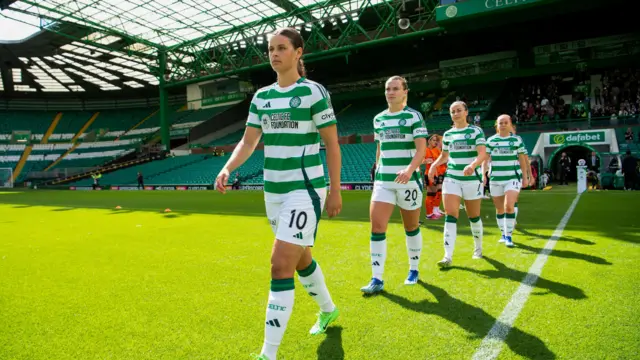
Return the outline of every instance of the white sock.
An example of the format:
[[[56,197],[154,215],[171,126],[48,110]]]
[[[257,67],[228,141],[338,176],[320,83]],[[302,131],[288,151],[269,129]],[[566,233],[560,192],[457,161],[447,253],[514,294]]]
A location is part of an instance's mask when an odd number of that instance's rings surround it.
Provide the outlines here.
[[[513,219],[517,218],[518,214],[518,206],[517,202],[514,206],[514,210],[515,218]]]
[[[505,236],[505,215],[504,213],[502,214],[496,214],[496,218],[498,226],[500,230],[502,236]]]
[[[372,273],[372,277],[382,281],[383,279],[384,267],[386,259],[387,248],[386,237],[386,233],[371,233],[370,249],[371,255]]]
[[[516,217],[515,213],[506,213],[505,222],[505,236],[509,237],[512,236],[513,230],[514,230]]]
[[[293,309],[294,301],[294,281],[292,277],[288,279],[271,280],[271,290],[269,294],[269,299],[266,313],[266,317],[263,347],[261,353],[266,356],[271,360],[275,360],[277,355],[277,351],[284,334]]]
[[[315,260],[312,260],[312,262],[305,270],[298,271],[299,279],[310,296],[312,296],[319,306],[322,312],[332,312],[335,308],[334,304],[327,288],[322,270]]]
[[[457,218],[449,215],[445,215],[444,234],[444,238],[445,258],[451,260],[453,255],[457,233]]]
[[[475,217],[477,218],[470,218],[470,224],[472,235],[474,239],[475,251],[482,251],[483,228],[483,224],[481,218],[479,217]]]
[[[423,241],[422,237],[419,226],[416,230],[412,231],[406,231],[406,242],[409,261],[410,270],[418,270]]]

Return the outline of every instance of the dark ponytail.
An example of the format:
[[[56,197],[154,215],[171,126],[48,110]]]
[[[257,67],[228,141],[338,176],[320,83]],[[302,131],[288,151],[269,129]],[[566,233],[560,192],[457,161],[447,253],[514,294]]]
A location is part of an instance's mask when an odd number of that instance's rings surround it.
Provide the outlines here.
[[[301,77],[306,77],[306,69],[304,63],[302,59],[299,59],[298,61],[297,68],[298,72]]]
[[[272,35],[281,35],[287,37],[292,45],[294,49],[302,48],[304,51],[304,42],[302,37],[300,33],[296,29],[292,28],[282,28],[275,31]],[[306,77],[306,69],[303,60],[299,58],[297,66],[297,71],[301,77]]]

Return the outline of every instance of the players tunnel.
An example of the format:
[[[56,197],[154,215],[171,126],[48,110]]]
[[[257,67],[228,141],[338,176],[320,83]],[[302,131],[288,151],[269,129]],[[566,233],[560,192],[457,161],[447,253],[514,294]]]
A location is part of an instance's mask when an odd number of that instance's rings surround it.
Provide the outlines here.
[[[602,165],[602,159],[600,153],[595,148],[588,144],[584,143],[572,143],[570,144],[566,144],[561,146],[554,151],[549,158],[548,167],[554,174],[554,182],[556,182],[559,177],[559,171],[558,162],[561,157],[562,153],[566,153],[571,160],[571,165],[568,180],[574,183],[577,179],[577,172],[576,167],[578,164],[578,160],[583,159],[588,163],[592,152],[595,152]]]

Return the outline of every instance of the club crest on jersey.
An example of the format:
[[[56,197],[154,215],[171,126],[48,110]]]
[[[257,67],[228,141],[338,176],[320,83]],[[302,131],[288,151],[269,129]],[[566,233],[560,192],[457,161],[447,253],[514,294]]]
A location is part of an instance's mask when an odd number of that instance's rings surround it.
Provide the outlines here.
[[[465,137],[465,139],[471,139],[471,134],[466,134]]]
[[[512,142],[511,140],[509,143],[510,146],[513,146],[514,144],[513,140]]]
[[[405,119],[401,119],[398,124],[400,125],[398,126],[404,126],[406,125],[406,121]]]
[[[301,101],[300,97],[296,96],[295,96],[290,100],[289,105],[292,108],[296,108],[300,106],[301,105]]]

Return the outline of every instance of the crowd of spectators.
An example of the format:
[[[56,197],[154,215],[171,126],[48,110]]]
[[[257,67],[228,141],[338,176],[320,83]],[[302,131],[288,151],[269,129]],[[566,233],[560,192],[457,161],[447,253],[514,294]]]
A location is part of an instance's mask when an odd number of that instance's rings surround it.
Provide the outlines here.
[[[601,80],[603,88],[595,87],[593,93],[593,98],[591,103],[592,109],[592,117],[618,117],[635,116],[640,114],[640,88],[639,84],[640,76],[640,69],[633,68],[631,69],[616,69],[604,71]]]
[[[513,116],[517,123],[527,122],[538,123],[560,119],[599,118],[604,117],[615,119],[623,117],[640,115],[640,68],[630,68],[624,69],[619,68],[606,70],[595,70],[602,73],[601,84],[591,89],[590,81],[591,73],[587,71],[575,71],[572,81],[562,81],[567,77],[561,75],[528,79],[521,84]],[[562,95],[571,95],[571,105],[564,100]]]
[[[541,122],[556,119],[562,119],[566,118],[569,111],[569,105],[562,99],[560,90],[561,82],[560,77],[551,77],[546,79],[532,79],[520,87],[520,89],[513,117],[516,123],[529,122]]]

